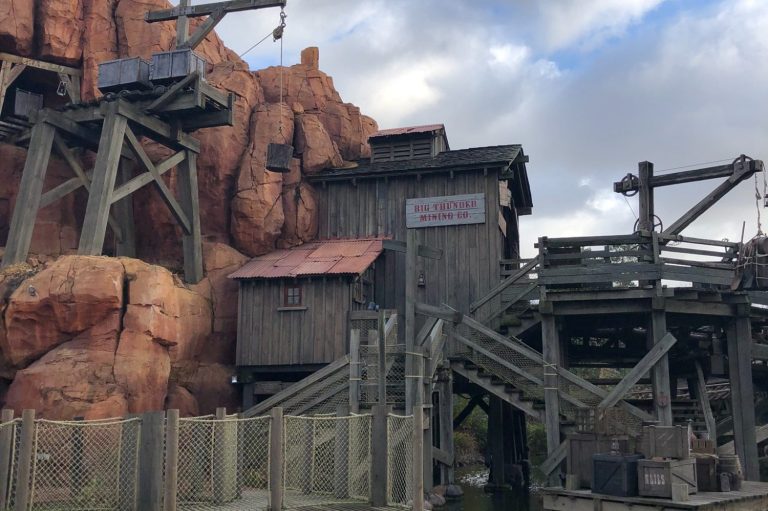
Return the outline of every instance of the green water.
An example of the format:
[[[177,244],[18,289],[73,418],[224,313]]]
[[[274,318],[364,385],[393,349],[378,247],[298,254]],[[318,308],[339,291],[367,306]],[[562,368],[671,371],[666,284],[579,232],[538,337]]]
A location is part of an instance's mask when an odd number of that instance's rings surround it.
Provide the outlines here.
[[[464,497],[458,501],[448,502],[446,506],[438,509],[446,511],[542,511],[541,500],[534,488],[531,492],[515,491],[507,491],[491,493],[486,493],[484,487],[487,477],[487,470],[483,467],[473,467],[459,470],[457,474],[457,481],[463,489]]]

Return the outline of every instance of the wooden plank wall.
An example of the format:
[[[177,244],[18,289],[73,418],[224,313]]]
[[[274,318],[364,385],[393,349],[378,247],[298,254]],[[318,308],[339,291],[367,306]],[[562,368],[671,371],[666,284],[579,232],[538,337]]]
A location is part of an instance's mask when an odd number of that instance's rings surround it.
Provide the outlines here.
[[[499,260],[503,257],[504,239],[499,228],[499,178],[498,169],[487,170],[456,172],[452,178],[448,172],[417,176],[413,175],[383,178],[358,179],[354,184],[350,181],[317,184],[320,216],[318,238],[356,238],[370,236],[388,236],[401,241],[406,240],[405,204],[406,198],[415,198],[476,193],[486,193],[486,222],[481,224],[422,228],[418,230],[421,243],[444,250],[444,257],[438,261],[419,258],[418,267],[425,272],[426,286],[419,289],[418,300],[435,305],[445,303],[466,313],[471,303],[482,296],[498,282],[500,273]],[[403,253],[386,252],[383,258],[383,270],[377,262],[376,281],[376,302],[384,308],[397,308],[400,314],[404,314],[405,258]],[[494,309],[498,306],[498,298],[485,306]]]
[[[348,340],[347,323],[348,311],[363,307],[353,301],[351,278],[327,277],[300,280],[303,291],[303,304],[307,310],[278,310],[283,304],[283,279],[241,280],[238,322],[238,336],[236,362],[238,366],[261,366],[330,363],[348,353]]]

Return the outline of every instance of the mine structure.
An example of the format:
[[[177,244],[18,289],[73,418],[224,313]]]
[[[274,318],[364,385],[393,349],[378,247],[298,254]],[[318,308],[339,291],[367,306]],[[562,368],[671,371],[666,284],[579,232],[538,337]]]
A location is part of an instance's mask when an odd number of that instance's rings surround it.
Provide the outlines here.
[[[694,238],[681,232],[739,184],[765,170],[762,162],[742,155],[725,165],[661,174],[648,161],[613,185],[615,192],[639,198],[639,219],[630,234],[538,239],[536,258],[520,258],[520,218],[533,212],[527,156],[518,144],[452,150],[442,123],[382,130],[370,136],[371,157],[308,177],[318,194],[319,225],[316,240],[256,257],[229,276],[240,285],[235,383],[242,387],[242,420],[269,419],[270,507],[281,508],[289,462],[283,428],[296,418],[371,418],[370,445],[356,464],[370,468],[360,477],[350,475],[350,421],[323,436],[310,420],[307,445],[298,444],[312,467],[319,455],[332,460],[334,494],[349,499],[351,483],[364,479],[365,497],[375,506],[397,504],[423,510],[422,495],[437,485],[455,488],[454,432],[477,406],[488,413],[489,490],[530,486],[531,472],[526,423],[534,420],[545,425],[548,458],[539,466],[551,485],[544,492],[544,509],[601,509],[606,500],[617,510],[643,504],[648,509],[739,509],[741,504],[768,505],[768,487],[759,481],[758,443],[768,439],[765,425],[766,310],[766,237],[760,233],[748,242]],[[193,6],[184,0],[175,8],[146,14],[146,22],[177,20],[176,48],[153,55],[151,63],[131,57],[99,64],[100,99],[83,104],[78,88],[81,70],[0,53],[0,138],[29,148],[2,264],[8,266],[26,260],[38,210],[83,187],[89,193],[78,252],[85,255],[136,256],[131,194],[152,183],[183,232],[184,278],[193,285],[203,278],[197,167],[200,145],[190,132],[233,123],[234,96],[206,83],[206,63],[193,50],[228,12],[285,6],[286,0],[240,0]],[[721,184],[667,227],[655,213],[655,189],[725,178]],[[26,68],[58,80],[62,99],[43,109],[41,93],[22,89]],[[247,461],[238,449],[215,492],[220,502],[240,499],[237,472]],[[161,435],[168,419],[177,429],[155,453],[171,452],[172,482],[178,484],[178,413],[145,422]],[[67,163],[75,177],[45,192],[42,184],[53,152]],[[289,172],[293,146],[270,143],[267,170]],[[390,414],[411,419],[414,435],[394,435]],[[166,149],[169,155],[154,163],[141,142],[142,137]],[[178,197],[171,192],[162,175],[176,167]],[[297,484],[303,495],[312,494],[314,471]],[[154,498],[146,509],[159,509],[159,479],[149,483]],[[468,406],[454,417],[454,395],[468,396]],[[176,495],[166,481],[166,509],[175,509]],[[190,35],[188,18],[208,16]],[[82,151],[95,153],[93,168],[87,170]],[[231,446],[248,440],[228,432]],[[20,445],[32,452],[31,432]],[[115,247],[104,250],[109,228]],[[153,457],[155,474],[164,465]],[[328,438],[340,439],[329,452]]]

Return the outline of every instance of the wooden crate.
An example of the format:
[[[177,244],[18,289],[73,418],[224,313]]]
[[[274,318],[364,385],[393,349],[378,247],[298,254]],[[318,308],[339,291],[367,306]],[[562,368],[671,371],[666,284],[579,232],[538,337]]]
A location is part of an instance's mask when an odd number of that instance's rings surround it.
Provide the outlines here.
[[[695,460],[691,458],[683,460],[640,460],[637,466],[638,474],[638,489],[641,496],[649,497],[672,498],[672,484],[684,483],[688,485],[689,493],[697,493],[697,482]]]
[[[20,89],[15,89],[14,106],[13,115],[20,118],[29,119],[31,113],[41,110],[43,106],[43,95],[30,92]]]
[[[649,426],[644,426],[639,450],[647,458],[662,458],[685,459],[690,458],[690,432],[688,426],[660,426],[653,425]]]
[[[719,483],[717,471],[717,456],[711,455],[694,456],[696,463],[696,472],[697,486],[699,491],[712,492],[719,491]]]
[[[578,479],[578,487],[587,489],[591,488],[593,469],[593,454],[608,453],[611,451],[612,438],[618,439],[620,452],[625,453],[630,452],[629,440],[627,436],[614,437],[589,433],[574,433],[567,436],[568,447],[567,460],[567,474],[575,475]]]
[[[594,454],[593,459],[593,474],[591,490],[595,493],[623,497],[638,496],[638,462],[643,459],[643,455],[626,455]]]
[[[179,80],[196,71],[202,79],[205,77],[206,63],[204,59],[193,51],[189,49],[177,50],[153,54],[150,70],[150,79],[152,83],[157,85],[167,84]]]

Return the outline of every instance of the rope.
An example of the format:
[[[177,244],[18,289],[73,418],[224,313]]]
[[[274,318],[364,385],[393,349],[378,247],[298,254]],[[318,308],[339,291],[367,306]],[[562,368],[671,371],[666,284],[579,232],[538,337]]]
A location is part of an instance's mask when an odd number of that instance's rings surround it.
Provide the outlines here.
[[[757,236],[762,236],[763,234],[761,221],[760,206],[760,200],[762,199],[760,191],[758,187],[758,182],[757,173],[754,174],[755,190],[755,201],[757,221]]]
[[[283,33],[286,25],[285,20],[287,16],[282,8],[281,9],[280,17],[281,23],[276,32],[279,30],[279,35],[274,36],[280,40],[280,61],[279,84],[279,103],[280,107],[279,128],[278,133],[282,136],[283,120],[282,112],[283,106],[283,37]]]
[[[258,46],[274,33],[274,30],[268,33],[260,40],[238,56],[241,57],[241,58],[247,54]]]
[[[680,166],[667,168],[653,171],[655,173],[661,173],[676,170],[698,166],[711,164],[728,162],[734,160],[731,158],[726,158],[724,159],[705,162],[694,163]]]

